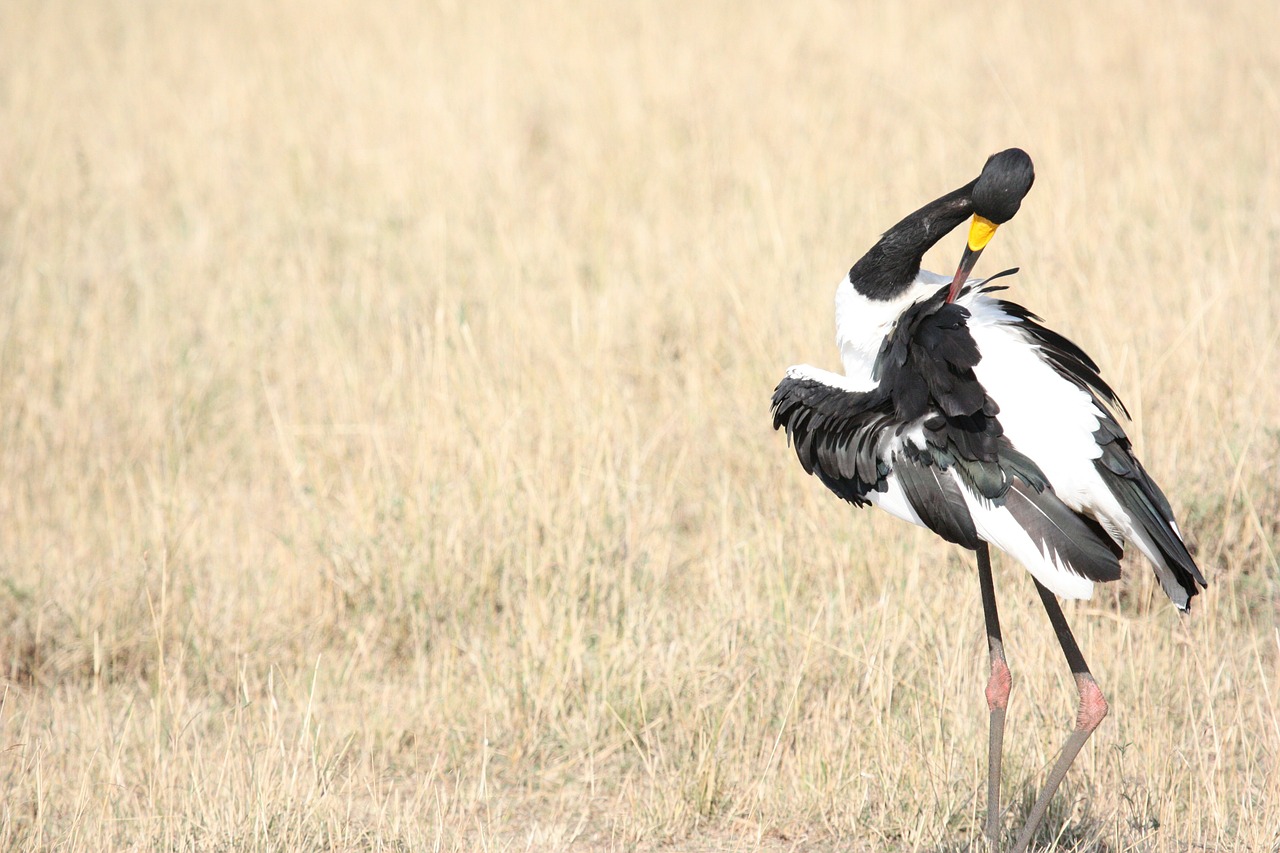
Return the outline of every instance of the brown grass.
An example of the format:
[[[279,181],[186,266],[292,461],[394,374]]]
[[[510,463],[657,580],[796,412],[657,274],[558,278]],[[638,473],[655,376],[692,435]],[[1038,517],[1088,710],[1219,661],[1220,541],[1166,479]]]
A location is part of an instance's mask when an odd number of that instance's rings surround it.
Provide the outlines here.
[[[842,271],[897,217],[972,176],[990,151],[1018,143],[1038,160],[1037,188],[985,256],[983,270],[1022,265],[1014,293],[1095,354],[1135,414],[1134,440],[1179,511],[1213,584],[1190,618],[1178,618],[1142,565],[1071,616],[1114,710],[1067,781],[1042,836],[1047,850],[1280,850],[1280,384],[1280,10],[1273,3],[1060,5],[673,3],[125,2],[9,4],[0,19],[0,849],[86,850],[965,849],[981,832],[986,724],[980,608],[971,560],[921,531],[839,503],[803,472],[768,420],[768,394],[789,363],[835,365],[830,298]],[[1015,829],[1074,713],[1070,681],[1024,572],[1001,560],[997,580],[1015,677],[1005,788]],[[954,237],[929,260],[944,269],[959,255]]]

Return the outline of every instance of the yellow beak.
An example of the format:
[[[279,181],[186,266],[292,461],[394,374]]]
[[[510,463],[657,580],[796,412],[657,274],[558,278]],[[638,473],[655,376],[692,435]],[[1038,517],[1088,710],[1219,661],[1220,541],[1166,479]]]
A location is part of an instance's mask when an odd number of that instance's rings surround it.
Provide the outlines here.
[[[955,300],[982,252],[998,228],[998,224],[976,214],[971,223],[967,244],[955,276],[950,284],[946,301],[951,302]]]

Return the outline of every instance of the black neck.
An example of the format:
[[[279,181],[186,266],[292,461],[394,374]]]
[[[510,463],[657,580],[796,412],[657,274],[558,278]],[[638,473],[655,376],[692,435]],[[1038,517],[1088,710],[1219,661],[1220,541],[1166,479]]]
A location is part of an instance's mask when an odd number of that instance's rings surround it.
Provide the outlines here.
[[[904,292],[916,278],[925,252],[973,213],[971,197],[976,180],[914,211],[884,233],[880,240],[850,269],[849,276],[853,287],[861,294],[871,299],[888,300]]]

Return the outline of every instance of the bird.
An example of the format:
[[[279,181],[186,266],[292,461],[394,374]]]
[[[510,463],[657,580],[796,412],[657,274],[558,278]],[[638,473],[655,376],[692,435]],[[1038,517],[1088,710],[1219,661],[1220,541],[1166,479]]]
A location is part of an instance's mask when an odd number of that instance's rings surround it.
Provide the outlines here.
[[[1206,584],[1163,492],[1139,461],[1117,417],[1130,414],[1088,354],[1025,307],[996,295],[1008,286],[992,283],[1019,271],[1015,268],[981,280],[969,276],[998,228],[1013,219],[1036,179],[1031,157],[1018,147],[990,155],[977,178],[929,203],[894,224],[852,267],[836,289],[836,338],[844,374],[805,365],[790,366],[772,395],[773,428],[783,429],[803,468],[841,498],[858,507],[873,505],[975,553],[990,665],[985,693],[989,711],[987,845],[995,851],[1001,836],[1000,784],[1004,726],[1012,682],[999,622],[988,546],[1004,551],[1029,571],[1079,692],[1076,721],[1012,849],[1026,851],[1054,794],[1079,752],[1110,709],[1064,617],[1058,598],[1088,599],[1095,584],[1119,580],[1124,549],[1131,544],[1148,559],[1163,590],[1181,612]],[[959,265],[951,277],[921,269],[924,253],[967,219],[970,225]]]

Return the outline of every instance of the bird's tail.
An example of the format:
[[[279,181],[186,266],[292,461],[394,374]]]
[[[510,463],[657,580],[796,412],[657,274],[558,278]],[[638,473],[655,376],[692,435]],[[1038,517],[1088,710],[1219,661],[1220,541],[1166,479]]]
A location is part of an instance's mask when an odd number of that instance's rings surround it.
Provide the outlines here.
[[[1122,476],[1104,470],[1104,478],[1128,514],[1134,529],[1132,538],[1137,546],[1151,561],[1163,589],[1177,607],[1184,611],[1189,609],[1190,601],[1207,583],[1184,541],[1167,500],[1157,485],[1134,459],[1135,476]]]
[[[1128,516],[1130,529],[1124,532],[1152,562],[1158,579],[1167,595],[1180,610],[1188,611],[1191,598],[1208,585],[1189,551],[1176,522],[1168,500],[1134,455],[1128,438],[1113,418],[1104,416],[1095,435],[1102,453],[1094,462],[1097,471]]]

